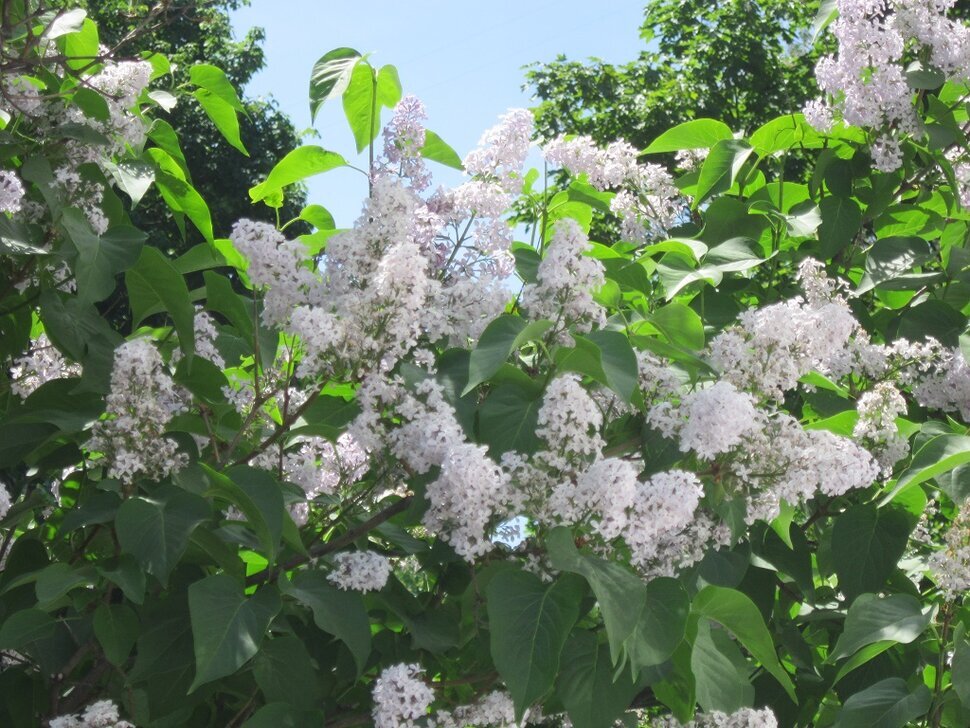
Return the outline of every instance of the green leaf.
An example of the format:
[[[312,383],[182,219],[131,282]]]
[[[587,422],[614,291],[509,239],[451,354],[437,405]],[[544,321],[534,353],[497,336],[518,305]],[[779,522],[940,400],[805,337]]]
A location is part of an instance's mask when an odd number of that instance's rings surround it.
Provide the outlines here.
[[[65,35],[81,32],[83,28],[84,21],[87,15],[86,9],[77,8],[70,10],[58,12],[50,23],[45,29],[42,36],[47,40],[53,40]]]
[[[900,474],[892,491],[885,500],[891,500],[892,496],[905,488],[921,483],[936,477],[970,461],[970,437],[963,435],[945,434],[936,436],[927,441],[914,455],[907,469]]]
[[[190,79],[193,84],[207,91],[233,109],[241,113],[245,113],[245,109],[241,102],[235,89],[223,71],[214,65],[208,64],[196,64],[190,67]]]
[[[707,149],[716,145],[719,141],[732,139],[733,135],[730,128],[722,122],[712,119],[703,118],[684,122],[664,132],[644,150],[643,154],[661,153],[695,149]]]
[[[752,704],[754,700],[754,689],[748,677],[750,669],[737,645],[722,628],[712,629],[712,622],[707,619],[699,619],[691,653],[691,668],[695,678],[697,703],[706,711],[719,711],[729,714]]]
[[[822,218],[822,222],[818,229],[819,247],[819,255],[826,259],[831,258],[844,249],[855,237],[859,233],[863,220],[863,215],[858,203],[851,198],[831,195],[820,201],[819,208]]]
[[[61,224],[66,234],[77,250],[78,256],[74,267],[79,298],[86,303],[98,302],[108,297],[115,290],[115,276],[130,267],[137,261],[146,237],[143,233],[131,227],[114,227],[102,236],[97,235],[82,212],[75,208],[67,208],[62,213]]]
[[[191,356],[194,352],[194,310],[184,278],[160,250],[151,246],[145,246],[136,263],[125,274],[126,286],[132,311],[132,326],[136,327],[149,315],[161,309],[170,314],[179,338],[179,344],[185,354]]]
[[[953,639],[954,651],[951,668],[951,681],[954,689],[964,707],[970,707],[970,641],[967,637],[965,624],[961,622],[955,627]]]
[[[402,96],[402,87],[397,69],[392,65],[384,65],[378,71],[376,77],[376,87],[377,99],[380,104],[387,108],[392,108],[398,104]]]
[[[780,684],[793,702],[798,703],[794,687],[789,676],[779,663],[771,636],[757,607],[746,595],[736,590],[715,586],[706,586],[695,596],[692,607],[694,613],[717,622],[730,631],[745,647],[751,654]]]
[[[250,189],[249,194],[254,203],[262,200],[285,187],[315,175],[346,165],[346,160],[340,155],[315,145],[304,145],[290,152],[274,166],[266,180]]]
[[[469,375],[468,382],[461,395],[468,394],[481,383],[490,379],[517,349],[529,341],[538,340],[552,325],[552,321],[542,320],[530,323],[521,317],[508,314],[502,314],[488,325],[479,338],[477,346],[471,353],[469,361]]]
[[[564,646],[561,661],[562,667],[556,686],[557,694],[565,707],[573,726],[577,728],[611,728],[626,709],[638,691],[638,687],[626,673],[619,675],[614,683],[609,651],[607,644],[599,644],[595,633],[584,631],[573,633]]]
[[[921,341],[931,337],[948,346],[954,347],[958,346],[960,336],[965,332],[968,321],[967,316],[943,301],[935,299],[929,299],[909,305],[900,318],[896,336],[914,341]]]
[[[210,243],[214,241],[212,222],[209,208],[205,201],[195,188],[186,180],[165,172],[159,171],[156,176],[156,185],[164,200],[174,212],[181,213],[188,217],[204,237]],[[153,149],[150,152],[156,152],[161,150]]]
[[[915,237],[890,237],[877,240],[868,252],[865,264],[865,274],[854,294],[859,295],[885,283],[897,280],[931,258],[932,254],[929,244],[923,239]],[[895,290],[896,286],[891,287]]]
[[[377,74],[374,68],[365,61],[359,61],[351,72],[349,84],[343,94],[343,104],[345,115],[355,139],[357,152],[362,152],[377,136],[380,124],[380,109]]]
[[[221,97],[204,88],[194,90],[193,95],[197,100],[205,113],[225,139],[231,145],[243,154],[250,156],[240,137],[240,127],[236,109]]]
[[[572,371],[588,376],[610,388],[626,401],[630,402],[637,386],[637,367],[636,356],[626,336],[616,331],[601,330],[593,332],[585,336],[574,335],[575,347],[559,347],[554,353],[554,359],[558,368],[562,371]]]
[[[833,686],[838,683],[847,675],[897,644],[895,641],[887,640],[887,641],[874,643],[862,648],[851,656],[840,668],[833,682]]]
[[[700,204],[713,195],[729,190],[733,185],[741,168],[754,150],[747,141],[725,138],[715,144],[702,165],[694,196],[693,210],[697,208]]]
[[[534,702],[548,693],[559,671],[561,653],[569,632],[578,618],[582,592],[575,578],[560,578],[548,586],[533,574],[516,570],[504,570],[495,575],[486,586],[486,596],[492,658],[497,669],[507,685],[516,708],[516,719],[520,720],[526,709]]]
[[[41,607],[51,604],[79,586],[91,584],[91,580],[88,575],[64,562],[58,562],[48,566],[37,575],[35,587],[35,591],[38,602]]]
[[[222,370],[210,361],[201,357],[191,355],[182,358],[178,363],[173,379],[202,401],[211,404],[217,404],[225,402],[226,398],[223,390],[229,383]]]
[[[807,123],[801,113],[784,115],[768,121],[752,133],[749,140],[756,153],[762,157],[768,156],[779,152],[797,147],[816,148],[823,146],[824,138]]]
[[[170,489],[164,495],[164,501],[137,497],[127,499],[120,507],[114,523],[122,551],[135,557],[146,571],[156,576],[163,585],[167,584],[168,577],[183,554],[193,529],[211,515],[208,504],[200,497],[179,489]]]
[[[305,571],[297,574],[291,582],[280,578],[280,588],[284,594],[293,598],[310,608],[317,627],[341,640],[349,649],[355,661],[359,675],[364,672],[371,649],[371,635],[369,619],[360,593],[340,590],[328,582],[325,574],[317,571]]]
[[[211,311],[217,312],[224,316],[251,347],[254,335],[253,320],[254,316],[252,301],[235,292],[228,278],[211,271],[206,271],[203,276],[206,289],[206,308]]]
[[[699,315],[685,304],[678,302],[673,302],[657,309],[654,313],[647,317],[647,321],[665,336],[669,342],[696,351],[703,349],[705,344],[704,325]]]
[[[907,644],[919,637],[932,620],[933,608],[929,607],[924,611],[916,597],[904,594],[896,594],[883,597],[869,593],[860,595],[848,609],[843,632],[828,659],[833,661],[848,657],[863,647],[877,642],[888,641],[895,643]]]
[[[315,119],[316,114],[319,108],[325,101],[341,96],[349,84],[351,74],[362,54],[352,48],[342,47],[330,51],[324,55],[315,63],[311,72],[309,95],[311,115],[311,120]]]
[[[315,204],[305,206],[298,217],[305,221],[320,231],[332,230],[336,227],[334,219],[331,213],[321,205]]]
[[[197,672],[188,693],[194,692],[199,686],[234,673],[257,652],[270,623],[282,607],[278,590],[273,585],[261,587],[252,597],[244,596],[241,583],[226,574],[217,574],[188,585],[188,597]]]
[[[103,650],[106,657],[111,664],[119,667],[126,662],[141,631],[141,627],[138,617],[130,607],[122,604],[100,604],[94,614],[93,624],[95,635]]]
[[[263,706],[247,719],[241,728],[302,728],[306,726],[324,725],[324,716],[321,710],[306,711],[300,710],[290,704],[278,702],[274,702]]]
[[[116,164],[108,160],[102,160],[101,165],[107,170],[118,185],[131,199],[132,208],[136,207],[155,179],[155,169],[151,164],[138,160],[122,160]]]
[[[283,526],[284,502],[282,491],[276,480],[268,472],[247,466],[237,466],[230,469],[225,474],[219,473],[203,463],[203,469],[210,479],[210,486],[206,493],[206,497],[217,497],[225,500],[236,506],[243,514],[249,527],[256,535],[264,551],[264,556],[273,564],[279,547]]]
[[[570,529],[558,526],[550,532],[546,540],[550,561],[554,568],[584,576],[598,601],[605,625],[614,665],[629,658],[635,680],[643,668],[660,664],[671,656],[684,637],[689,609],[689,601],[686,591],[676,580],[663,578],[655,579],[647,585],[634,573],[616,563],[595,556],[580,554],[576,547]]]
[[[871,728],[875,726],[882,728],[902,728],[926,713],[932,701],[932,694],[925,685],[920,685],[911,693],[904,679],[893,677],[879,681],[864,690],[849,697],[845,702],[837,717],[835,728]]]
[[[464,169],[461,158],[453,148],[443,141],[439,135],[432,131],[426,129],[425,134],[425,142],[420,151],[421,156],[425,158],[455,169],[460,170]]]
[[[534,393],[516,383],[506,383],[493,388],[478,411],[478,432],[481,442],[488,445],[491,453],[495,458],[511,450],[526,454],[535,452],[541,444],[535,433],[541,400]]]
[[[254,661],[253,672],[254,677],[267,702],[282,702],[304,710],[311,710],[319,704],[320,692],[315,668],[308,652],[302,641],[293,635],[285,635],[268,641],[262,648]]]
[[[91,66],[95,59],[99,55],[100,43],[97,24],[89,18],[84,18],[79,30],[63,35],[57,41],[58,46],[62,48],[64,54],[67,58],[67,65],[74,70],[79,70]]]
[[[584,338],[596,345],[599,350],[600,364],[605,375],[605,384],[627,402],[631,401],[638,385],[638,365],[635,353],[627,337],[620,332],[608,330],[598,330],[589,333]]]
[[[838,15],[838,0],[821,0],[817,13],[811,27],[811,40],[813,45],[823,31],[835,20]]]
[[[839,586],[850,600],[865,592],[876,592],[880,590],[895,568],[905,549],[910,529],[909,519],[905,513],[890,507],[879,509],[872,505],[857,505],[848,509],[835,519],[832,534],[832,549],[835,571],[839,579]]]
[[[0,649],[9,650],[22,650],[32,643],[49,637],[55,630],[57,623],[48,613],[39,609],[32,608],[15,612],[6,618],[0,627]]]

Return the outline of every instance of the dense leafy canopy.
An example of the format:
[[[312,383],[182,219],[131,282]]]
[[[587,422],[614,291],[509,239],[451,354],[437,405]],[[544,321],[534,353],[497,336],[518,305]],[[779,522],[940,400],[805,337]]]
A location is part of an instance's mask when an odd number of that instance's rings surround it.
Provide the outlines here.
[[[948,44],[970,32],[926,11],[936,33],[916,38],[901,1],[876,18],[849,0],[822,4],[820,27],[838,10],[839,69],[856,62],[850,40],[895,31],[904,40],[862,79],[903,79],[862,100],[879,111],[877,126],[852,126],[849,91],[827,98],[830,123],[812,125],[793,107],[749,123],[760,79],[732,66],[702,96],[729,93],[740,105],[652,132],[641,146],[584,137],[552,139],[542,151],[561,188],[522,168],[534,129],[530,112],[511,109],[464,159],[425,126],[421,102],[404,93],[397,71],[345,47],[326,52],[310,72],[310,108],[339,103],[368,166],[361,179],[363,215],[343,231],[320,203],[287,212],[286,196],[306,178],[354,163],[315,144],[282,149],[221,212],[196,172],[187,134],[203,145],[219,135],[237,167],[251,154],[237,53],[182,56],[175,81],[162,48],[173,27],[206,46],[179,3],[159,5],[176,14],[136,52],[116,54],[105,41],[132,19],[47,8],[25,0],[3,5],[0,71],[0,724],[14,726],[388,726],[609,725],[964,726],[970,722],[970,501],[970,366],[963,351],[970,314],[968,60]],[[781,4],[761,3],[765,16],[738,18],[752,3],[720,3],[699,33],[785,26]],[[674,4],[659,3],[649,21],[680,24],[659,47],[686,64],[729,62],[696,46]],[[467,182],[432,194],[430,162],[465,168]],[[612,211],[620,222],[609,238],[589,234],[594,215]],[[271,221],[221,217],[235,204],[267,210]],[[197,244],[147,245],[174,225]],[[762,62],[783,47],[765,39],[742,47]],[[683,152],[676,176],[654,161]],[[789,176],[792,156],[805,165],[803,178]],[[154,217],[140,216],[142,200],[155,199]]]

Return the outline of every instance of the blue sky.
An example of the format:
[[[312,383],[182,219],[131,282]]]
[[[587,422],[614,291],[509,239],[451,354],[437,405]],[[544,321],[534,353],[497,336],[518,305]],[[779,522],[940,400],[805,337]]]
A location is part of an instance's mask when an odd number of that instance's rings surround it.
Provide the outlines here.
[[[273,96],[299,129],[311,128],[307,94],[310,70],[317,58],[335,47],[348,46],[372,54],[375,65],[392,64],[398,68],[405,93],[413,93],[422,99],[428,111],[428,125],[462,155],[474,147],[480,136],[507,108],[529,106],[530,98],[520,88],[525,77],[521,67],[531,62],[553,60],[559,52],[578,60],[593,56],[612,62],[631,61],[644,46],[638,35],[644,0],[612,0],[599,6],[577,0],[367,0],[333,3],[318,0],[252,0],[251,5],[233,13],[233,27],[239,37],[252,26],[264,27],[267,66],[247,87],[248,96]],[[349,170],[337,170],[310,180],[310,201],[326,206],[335,216],[338,226],[349,226],[358,215],[367,186],[363,175]],[[352,158],[356,152],[339,103],[322,108],[314,124],[319,137],[305,140]],[[434,164],[436,181],[454,185],[457,176]]]

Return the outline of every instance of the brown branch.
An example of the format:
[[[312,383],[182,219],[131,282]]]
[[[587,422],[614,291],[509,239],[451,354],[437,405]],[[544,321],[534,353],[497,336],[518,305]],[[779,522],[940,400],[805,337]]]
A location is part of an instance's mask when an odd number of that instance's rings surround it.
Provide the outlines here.
[[[309,550],[307,555],[296,556],[284,563],[280,568],[284,571],[288,571],[347,546],[354,541],[408,508],[412,503],[414,496],[407,496],[381,511],[366,521],[351,529],[334,539]],[[247,587],[263,583],[271,579],[275,571],[271,566],[246,578]]]

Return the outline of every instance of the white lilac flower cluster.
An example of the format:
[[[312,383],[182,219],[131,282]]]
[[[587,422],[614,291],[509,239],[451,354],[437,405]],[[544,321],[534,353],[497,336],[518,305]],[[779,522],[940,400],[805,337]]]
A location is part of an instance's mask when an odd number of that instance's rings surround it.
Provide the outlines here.
[[[867,448],[877,459],[885,474],[891,474],[894,464],[908,455],[908,441],[900,434],[895,419],[905,413],[907,408],[904,398],[892,382],[879,382],[873,389],[862,394],[857,403],[858,419],[853,430],[853,437]]]
[[[175,472],[187,463],[186,456],[177,452],[176,443],[163,435],[172,416],[184,410],[183,399],[176,390],[173,381],[164,371],[163,361],[156,347],[146,339],[137,339],[124,343],[115,350],[111,379],[111,390],[106,399],[106,417],[92,426],[92,436],[87,446],[90,451],[103,453],[107,459],[109,475],[129,484],[139,477],[158,479]]]
[[[965,594],[970,590],[970,500],[963,502],[957,516],[952,522],[945,536],[945,547],[931,556],[929,565],[939,587],[952,598]]]
[[[430,203],[432,209],[449,224],[457,227],[468,219],[474,243],[467,246],[467,255],[481,254],[493,258],[506,273],[512,270],[507,251],[512,241],[512,231],[504,216],[515,194],[521,191],[523,182],[522,168],[530,147],[534,121],[531,112],[524,109],[512,109],[500,118],[500,122],[482,135],[478,147],[467,155],[463,161],[466,173],[472,176],[471,180],[449,191],[440,191]],[[460,248],[464,240],[458,240]]]
[[[560,136],[543,146],[543,157],[551,164],[565,169],[574,175],[585,174],[592,186],[600,190],[617,188],[636,178],[638,168],[637,157],[639,152],[635,147],[623,141],[615,141],[603,148],[598,147],[593,139],[587,136],[572,137]]]
[[[305,494],[305,501],[290,505],[288,509],[297,525],[305,525],[308,521],[310,510],[309,503],[319,496],[336,494],[340,489],[353,485],[365,475],[369,466],[369,457],[349,433],[344,433],[334,442],[322,437],[313,436],[302,439],[292,448],[284,448],[282,455],[275,449],[266,450],[253,459],[252,465],[271,471],[277,470],[282,462],[281,476],[287,480],[300,486]],[[290,392],[289,397],[291,406],[297,401],[295,392]]]
[[[280,326],[288,320],[294,307],[317,301],[320,293],[321,282],[308,265],[308,251],[302,243],[288,240],[270,224],[243,219],[235,224],[229,237],[235,247],[248,261],[247,275],[254,286],[267,288],[263,299],[262,321],[269,326]]]
[[[425,473],[435,467],[439,468],[438,477],[427,486],[426,495],[431,504],[422,521],[425,527],[452,546],[458,554],[471,561],[493,548],[489,527],[497,519],[507,514],[511,497],[509,478],[487,454],[487,449],[468,442],[451,406],[445,401],[441,385],[432,379],[425,379],[409,392],[400,379],[387,380],[377,375],[369,375],[357,393],[362,410],[349,429],[355,439],[369,450],[376,451],[385,446],[412,473]],[[392,413],[398,421],[392,425],[389,420]]]
[[[454,548],[459,555],[470,561],[484,555],[494,547],[488,529],[490,523],[507,508],[510,497],[509,476],[487,455],[487,448],[469,443],[462,443],[450,448],[441,465],[439,477],[427,487],[426,496],[431,504],[422,521],[423,525],[433,533],[437,533]]]
[[[710,387],[683,396],[677,405],[669,401],[659,403],[649,411],[648,422],[666,437],[678,439],[681,452],[693,451],[702,459],[710,460],[737,447],[758,426],[754,399],[751,395],[738,391],[729,381],[721,380]]]
[[[391,564],[389,559],[377,553],[369,551],[338,552],[334,558],[334,568],[328,576],[328,580],[342,590],[349,590],[362,592],[377,591],[383,589],[391,573]]]
[[[25,193],[23,185],[17,174],[11,170],[0,170],[0,212],[13,214],[19,212],[21,209]]]
[[[218,368],[223,370],[226,366],[226,362],[216,346],[216,339],[218,334],[213,317],[205,311],[197,310],[194,317],[194,339],[195,355],[208,360]]]
[[[685,724],[671,717],[658,718],[651,724],[652,728],[777,728],[777,720],[773,712],[768,708],[759,709],[747,708],[742,708],[730,715],[719,711],[712,711],[695,715],[693,720]]]
[[[418,676],[423,672],[419,665],[402,663],[385,668],[375,681],[372,693],[374,707],[372,712],[375,728],[410,728],[417,725],[415,721],[426,716],[429,707],[434,700],[434,694],[430,687]]]
[[[704,491],[696,475],[679,470],[657,473],[644,482],[638,479],[640,463],[601,455],[605,443],[599,434],[604,419],[589,393],[582,387],[576,374],[559,375],[549,385],[538,415],[537,435],[546,443],[546,448],[529,457],[509,452],[501,460],[513,483],[512,508],[518,512],[529,512],[547,525],[587,525],[598,539],[597,548],[610,553],[613,543],[622,538],[630,554],[631,562],[646,576],[670,575],[702,558],[706,548],[726,544],[731,533],[697,508]]]
[[[13,500],[9,492],[4,484],[0,482],[0,519],[4,518],[9,511],[13,503]]]
[[[611,202],[611,210],[621,218],[623,238],[635,242],[642,242],[665,232],[675,219],[682,208],[682,198],[667,170],[656,164],[638,165],[639,150],[624,141],[612,142],[604,148],[598,147],[593,139],[587,136],[570,137],[560,136],[545,145],[542,151],[547,162],[562,167],[574,175],[585,175],[592,186],[600,190],[615,189],[619,190]]]
[[[80,714],[70,714],[54,718],[49,723],[49,728],[134,728],[133,724],[120,718],[118,707],[112,700],[102,700],[91,704]]]
[[[876,168],[888,172],[898,168],[902,161],[899,133],[919,133],[920,124],[913,105],[913,92],[907,83],[905,61],[925,53],[930,66],[939,70],[950,80],[965,81],[970,73],[970,29],[961,23],[948,19],[945,14],[954,6],[954,0],[837,0],[838,17],[830,26],[838,42],[837,55],[823,57],[815,69],[820,89],[828,98],[810,102],[805,109],[806,120],[821,131],[830,131],[837,115],[852,125],[878,130],[880,134],[871,150]]]
[[[878,477],[879,469],[871,454],[851,440],[822,430],[807,431],[789,414],[757,408],[751,395],[738,391],[727,381],[722,380],[708,388],[684,395],[679,403],[663,402],[652,407],[648,413],[648,422],[666,437],[676,439],[682,452],[692,452],[701,460],[717,462],[719,475],[728,488],[745,497],[747,505],[746,521],[770,520],[779,514],[782,500],[791,505],[801,504],[819,492],[832,496],[870,485]]]
[[[10,369],[11,391],[23,400],[45,383],[57,379],[81,376],[81,366],[67,361],[53,345],[45,334],[41,334],[32,342],[30,352],[16,359]]]
[[[125,155],[131,149],[139,152],[147,137],[149,120],[133,110],[142,92],[149,84],[153,70],[151,64],[142,60],[111,61],[107,60],[96,73],[84,79],[89,87],[99,92],[107,105],[108,115],[105,120],[95,120],[88,117],[76,106],[69,106],[64,114],[52,104],[45,109],[49,116],[41,123],[58,124],[63,122],[91,127],[109,141],[107,145],[93,145],[80,140],[68,140],[64,145],[64,162],[54,170],[54,180],[61,193],[75,206],[82,210],[96,233],[100,235],[106,233],[109,222],[102,209],[105,189],[102,184],[81,174],[81,165],[90,163],[105,168],[107,179],[112,179],[112,160]]]
[[[799,379],[812,371],[839,377],[849,373],[855,363],[853,355],[859,347],[849,346],[855,343],[868,344],[868,340],[843,298],[835,292],[830,281],[814,260],[807,259],[800,269],[800,278],[807,298],[797,297],[783,302],[743,312],[735,325],[718,334],[710,343],[708,351],[710,361],[725,379],[741,389],[753,392],[766,399],[779,401],[786,392],[796,387]]]
[[[413,95],[405,95],[395,107],[392,118],[383,131],[384,143],[384,165],[396,168],[396,173],[404,178],[410,179],[412,187],[419,192],[427,189],[431,182],[431,175],[420,152],[426,143],[426,131],[423,122],[428,118],[422,101]]]
[[[533,318],[545,318],[555,322],[555,330],[561,340],[570,340],[567,329],[583,334],[605,323],[605,309],[592,298],[594,293],[605,284],[605,271],[601,262],[584,254],[589,250],[589,240],[578,224],[572,220],[562,220],[557,225],[544,256],[538,267],[536,282],[525,285],[522,290],[522,305]]]

